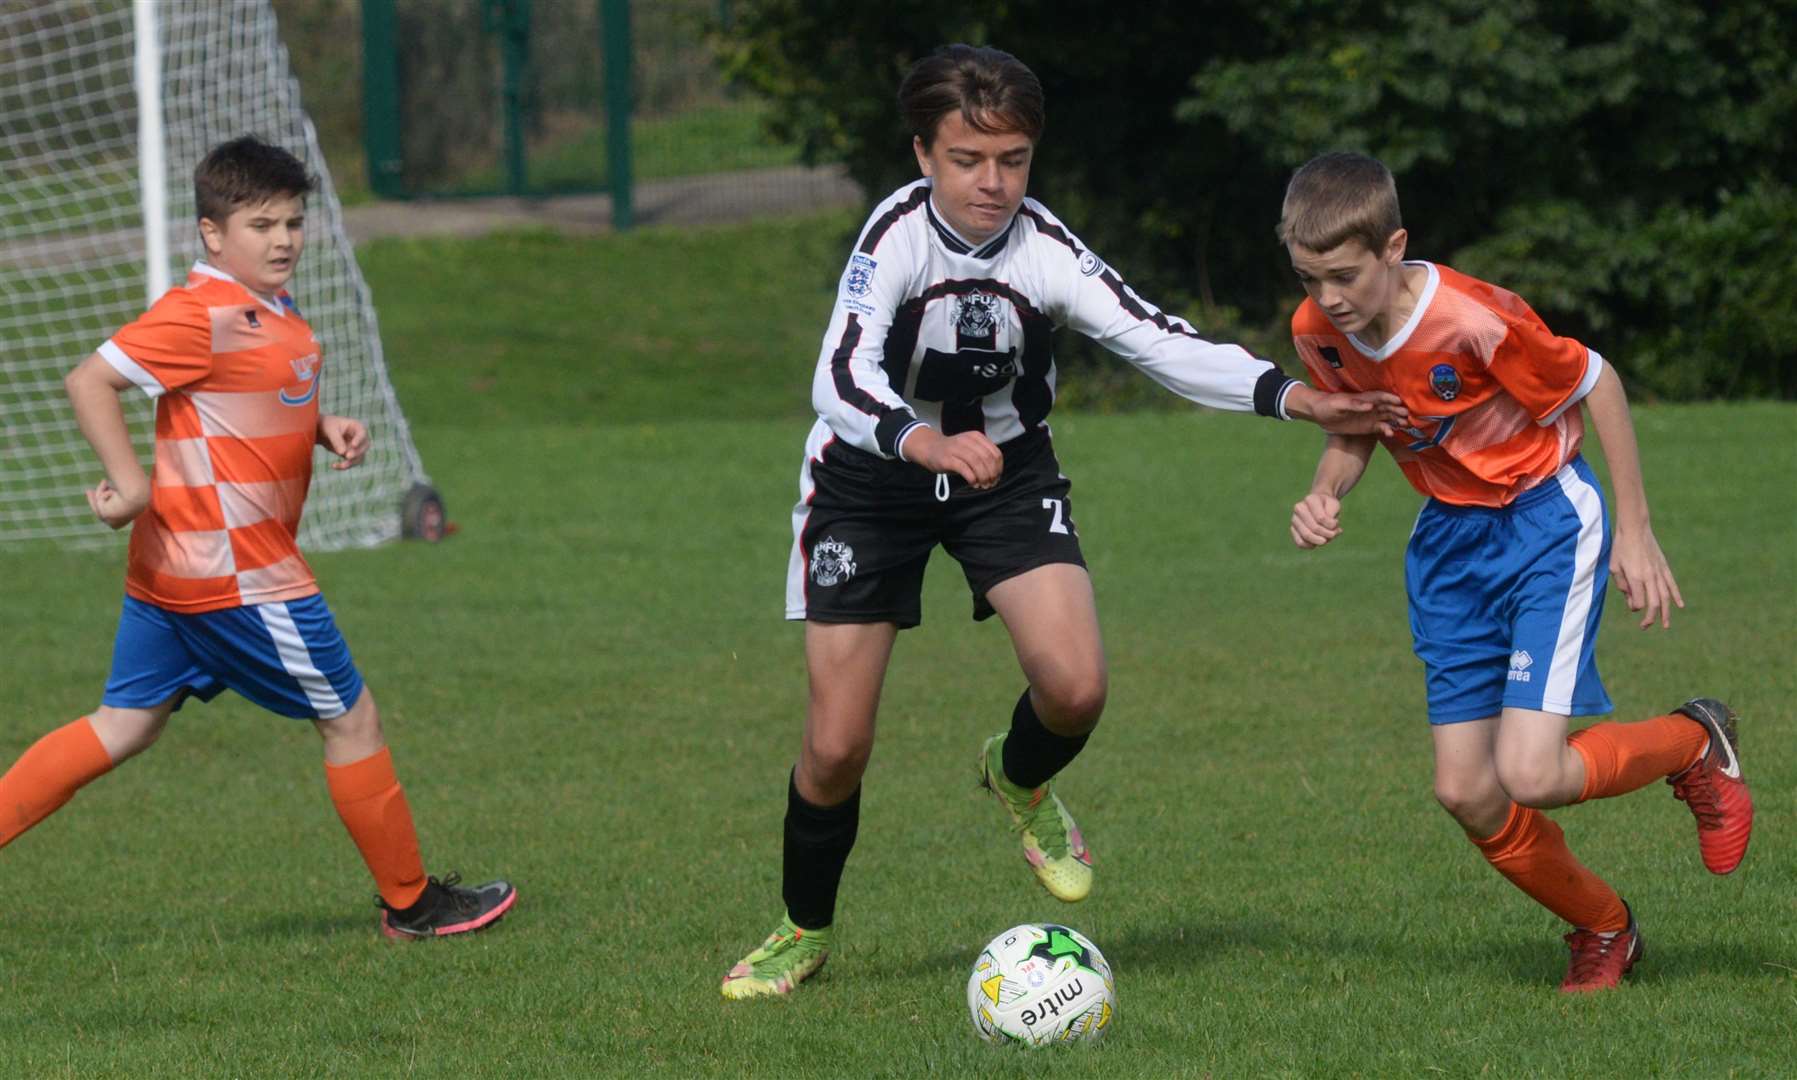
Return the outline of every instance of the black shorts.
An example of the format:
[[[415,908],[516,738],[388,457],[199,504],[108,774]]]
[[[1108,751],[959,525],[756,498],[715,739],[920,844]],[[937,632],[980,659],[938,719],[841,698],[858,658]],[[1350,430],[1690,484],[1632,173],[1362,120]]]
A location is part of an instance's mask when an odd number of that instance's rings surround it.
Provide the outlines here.
[[[789,565],[786,617],[832,623],[895,622],[902,629],[920,624],[923,574],[931,551],[940,543],[961,566],[973,595],[975,620],[993,615],[986,593],[998,583],[1040,566],[1062,562],[1085,566],[1069,502],[1070,481],[1062,475],[1047,432],[1034,432],[1003,443],[1004,469],[998,486],[980,492],[955,475],[940,477],[906,461],[890,461],[831,439],[807,457],[801,483],[802,497],[794,512],[794,546]]]

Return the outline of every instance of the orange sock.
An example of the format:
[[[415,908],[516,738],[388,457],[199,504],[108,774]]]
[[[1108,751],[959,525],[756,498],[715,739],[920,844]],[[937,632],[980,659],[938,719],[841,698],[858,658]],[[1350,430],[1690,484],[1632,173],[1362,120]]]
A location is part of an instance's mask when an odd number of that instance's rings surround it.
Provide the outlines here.
[[[1489,839],[1472,839],[1493,867],[1520,889],[1574,927],[1601,932],[1624,930],[1629,922],[1626,910],[1616,891],[1576,859],[1566,845],[1561,829],[1542,812],[1513,803],[1506,824]]]
[[[25,752],[0,780],[0,848],[6,845],[69,801],[81,787],[112,769],[114,763],[86,716],[45,735]]]
[[[393,908],[407,908],[421,896],[426,883],[414,824],[404,792],[396,777],[389,749],[385,747],[371,756],[345,765],[325,764],[327,782],[335,808],[373,876],[383,900]]]
[[[1568,741],[1584,760],[1586,780],[1578,801],[1621,795],[1678,772],[1693,764],[1707,741],[1706,729],[1686,716],[1675,714],[1632,723],[1605,722],[1573,733]]]

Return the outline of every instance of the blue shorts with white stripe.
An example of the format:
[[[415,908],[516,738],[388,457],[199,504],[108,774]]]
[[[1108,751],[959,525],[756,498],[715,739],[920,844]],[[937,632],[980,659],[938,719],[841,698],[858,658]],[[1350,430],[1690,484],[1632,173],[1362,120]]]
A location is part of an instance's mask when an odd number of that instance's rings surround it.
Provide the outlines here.
[[[207,702],[227,688],[280,715],[304,719],[331,719],[345,714],[358,698],[364,685],[322,595],[193,614],[176,613],[126,596],[115,640],[112,668],[103,698],[105,706],[147,709],[175,699],[177,709],[188,695]]]
[[[1599,676],[1593,652],[1607,585],[1611,539],[1601,487],[1582,457],[1578,457],[1504,508],[1454,506],[1430,499],[1419,516],[1406,553],[1406,581],[1415,652],[1425,665],[1430,723],[1445,724],[1498,716],[1504,706],[1578,716],[1609,713],[1613,707]]]

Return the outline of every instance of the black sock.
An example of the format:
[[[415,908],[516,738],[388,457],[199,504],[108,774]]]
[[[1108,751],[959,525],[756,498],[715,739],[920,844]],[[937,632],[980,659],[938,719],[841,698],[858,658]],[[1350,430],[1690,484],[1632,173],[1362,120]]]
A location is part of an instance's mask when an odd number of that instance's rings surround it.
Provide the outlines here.
[[[818,807],[804,800],[796,789],[796,782],[789,778],[788,808],[784,823],[783,896],[789,918],[800,928],[816,930],[830,926],[845,862],[854,844],[858,828],[860,786],[848,799],[833,807]]]
[[[1040,786],[1059,773],[1080,753],[1089,738],[1089,733],[1072,736],[1062,736],[1049,731],[1042,723],[1031,703],[1027,687],[1014,709],[1010,731],[1002,746],[1002,767],[1006,778],[1018,786],[1028,789]]]

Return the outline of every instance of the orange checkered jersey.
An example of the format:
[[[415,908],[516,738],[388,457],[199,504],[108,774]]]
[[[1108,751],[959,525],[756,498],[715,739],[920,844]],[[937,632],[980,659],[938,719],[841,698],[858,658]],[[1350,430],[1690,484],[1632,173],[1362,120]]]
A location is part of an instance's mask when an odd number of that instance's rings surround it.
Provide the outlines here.
[[[157,400],[152,498],[149,508],[135,520],[130,541],[126,587],[128,595],[174,612],[195,613],[304,597],[318,592],[314,575],[298,549],[296,535],[309,486],[319,413],[318,392],[322,347],[285,292],[271,305],[223,272],[203,263],[195,265],[184,287],[172,288],[145,313],[102,345],[99,352],[119,372]]]
[[[1385,390],[1402,397],[1412,425],[1383,441],[1412,485],[1422,494],[1456,505],[1501,507],[1561,469],[1580,449],[1584,427],[1577,403],[1593,388],[1603,368],[1602,356],[1573,339],[1555,336],[1529,306],[1515,294],[1435,263],[1411,262],[1427,270],[1427,281],[1412,316],[1380,349],[1336,329],[1315,302],[1307,298],[1292,317],[1293,341],[1317,388],[1330,391]]]

